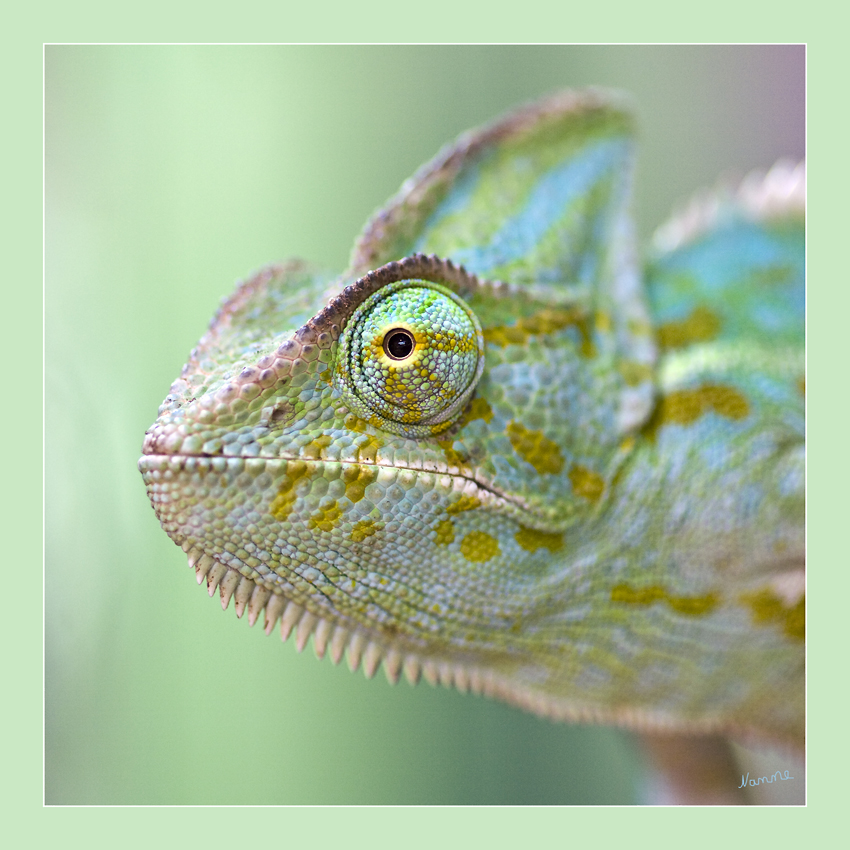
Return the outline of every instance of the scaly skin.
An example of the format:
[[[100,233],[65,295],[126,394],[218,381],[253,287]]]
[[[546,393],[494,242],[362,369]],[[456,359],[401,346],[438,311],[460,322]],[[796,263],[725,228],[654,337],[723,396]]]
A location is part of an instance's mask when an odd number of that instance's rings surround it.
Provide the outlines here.
[[[161,525],[226,604],[295,634],[300,648],[313,633],[316,650],[373,672],[381,661],[393,681],[401,672],[490,694],[551,717],[619,723],[646,729],[713,732],[800,743],[803,735],[804,618],[803,173],[783,166],[745,182],[737,192],[708,196],[663,228],[643,272],[637,264],[628,209],[633,153],[631,116],[615,97],[591,91],[558,95],[463,137],[416,174],[365,228],[346,274],[336,278],[294,263],[262,270],[225,302],[177,380],[146,437],[140,467]]]

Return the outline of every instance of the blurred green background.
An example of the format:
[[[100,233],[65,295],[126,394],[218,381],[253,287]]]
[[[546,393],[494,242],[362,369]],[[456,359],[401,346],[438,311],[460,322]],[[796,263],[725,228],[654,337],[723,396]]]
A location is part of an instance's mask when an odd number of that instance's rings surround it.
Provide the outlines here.
[[[223,296],[259,265],[295,256],[341,271],[360,226],[417,167],[460,132],[559,87],[598,84],[632,92],[642,128],[635,212],[645,238],[675,204],[722,173],[739,174],[805,152],[803,47],[46,47],[46,385],[45,786],[47,803],[626,803],[641,800],[643,771],[628,734],[611,729],[556,725],[494,702],[423,685],[390,687],[381,672],[372,682],[252,629],[198,589],[183,553],[159,529],[136,468],[143,433]]]

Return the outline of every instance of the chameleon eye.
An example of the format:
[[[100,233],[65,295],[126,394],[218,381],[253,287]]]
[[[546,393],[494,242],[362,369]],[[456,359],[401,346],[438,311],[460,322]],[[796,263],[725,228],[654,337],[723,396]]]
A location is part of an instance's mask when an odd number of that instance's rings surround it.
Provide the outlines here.
[[[335,381],[352,412],[385,430],[411,437],[427,436],[445,430],[458,418],[472,393],[483,369],[483,336],[479,322],[467,305],[449,289],[439,284],[422,280],[405,280],[384,287],[367,299],[353,314],[342,335],[335,370]]]
[[[387,333],[384,338],[383,348],[388,357],[395,360],[404,360],[414,351],[415,341],[413,335],[405,329],[401,328],[394,328]]]

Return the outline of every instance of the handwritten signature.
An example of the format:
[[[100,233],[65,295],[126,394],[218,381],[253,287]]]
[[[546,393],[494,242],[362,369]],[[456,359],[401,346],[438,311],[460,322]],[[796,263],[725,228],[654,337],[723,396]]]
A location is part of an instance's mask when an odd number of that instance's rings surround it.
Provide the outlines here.
[[[789,771],[785,769],[783,777],[782,771],[777,771],[769,778],[766,776],[759,777],[757,780],[749,778],[749,773],[746,774],[745,778],[742,774],[742,785],[737,787],[742,788],[747,785],[752,786],[756,786],[765,783],[772,783],[778,779],[783,781],[795,778],[789,775]]]

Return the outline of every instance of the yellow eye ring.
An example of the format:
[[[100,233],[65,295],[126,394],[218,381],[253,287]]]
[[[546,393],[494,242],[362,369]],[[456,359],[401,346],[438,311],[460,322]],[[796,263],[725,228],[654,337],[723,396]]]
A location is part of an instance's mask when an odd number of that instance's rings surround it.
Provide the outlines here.
[[[414,353],[416,343],[413,334],[405,328],[399,327],[390,329],[384,336],[383,343],[383,350],[386,356],[392,360],[399,361],[407,360]]]

